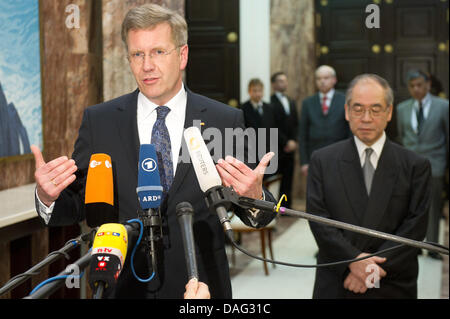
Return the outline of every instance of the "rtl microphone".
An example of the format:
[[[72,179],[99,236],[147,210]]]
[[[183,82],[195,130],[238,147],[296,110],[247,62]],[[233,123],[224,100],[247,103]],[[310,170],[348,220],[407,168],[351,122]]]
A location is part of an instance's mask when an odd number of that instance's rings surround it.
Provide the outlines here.
[[[163,189],[161,185],[156,152],[154,145],[150,144],[142,144],[140,147],[139,159],[138,178],[137,194],[139,199],[140,207],[144,210],[160,207]]]
[[[222,182],[214,163],[198,128],[194,126],[185,129],[184,136],[193,166],[201,189],[205,194],[208,206],[215,209],[220,221],[224,227],[225,231],[232,230],[227,211],[232,204],[224,197]]]
[[[128,234],[124,225],[120,224],[109,223],[101,226],[98,230],[95,236],[92,248],[91,257],[89,282],[95,296],[102,294],[104,290],[108,290],[115,286],[118,278],[123,267],[127,252],[128,240]]]
[[[91,156],[87,175],[85,191],[85,208],[87,225],[91,227],[96,227],[109,222],[118,222],[118,214],[117,209],[114,208],[114,189],[112,163],[111,158],[109,155],[101,153],[96,153]]]
[[[194,211],[192,205],[188,202],[180,202],[176,207],[177,217],[181,230],[186,261],[188,273],[188,281],[194,278],[199,279],[198,272],[196,257],[192,224],[192,220]]]

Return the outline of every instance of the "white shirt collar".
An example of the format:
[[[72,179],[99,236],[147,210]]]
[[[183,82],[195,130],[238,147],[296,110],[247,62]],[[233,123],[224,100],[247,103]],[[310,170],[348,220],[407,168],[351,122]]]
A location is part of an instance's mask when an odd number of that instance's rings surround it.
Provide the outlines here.
[[[384,131],[382,135],[373,145],[369,146],[362,142],[358,137],[354,136],[355,143],[357,148],[358,154],[361,161],[361,166],[364,164],[365,160],[365,150],[368,148],[372,148],[373,150],[372,154],[370,159],[373,166],[376,169],[378,162],[378,161],[380,157],[386,140],[386,135]]]
[[[321,101],[323,100],[323,96],[325,95],[327,97],[327,101],[331,101],[335,92],[335,89],[333,88],[329,90],[326,94],[323,94],[323,93],[319,91],[319,96]]]
[[[138,99],[138,110],[140,107],[141,115],[142,115],[141,119],[144,120],[159,106],[151,101],[141,92],[139,92]],[[165,104],[171,111],[169,114],[174,114],[179,113],[176,111],[180,111],[180,108],[175,106],[182,104],[184,101],[184,105],[186,104],[187,94],[184,87],[184,83],[183,82],[180,91],[170,100]]]

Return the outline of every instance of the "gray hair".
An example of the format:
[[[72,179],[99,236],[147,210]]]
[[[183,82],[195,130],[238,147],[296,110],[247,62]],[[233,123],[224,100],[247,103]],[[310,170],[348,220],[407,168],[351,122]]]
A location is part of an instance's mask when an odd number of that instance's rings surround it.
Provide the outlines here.
[[[388,107],[393,104],[394,98],[393,90],[392,89],[387,81],[383,78],[375,74],[363,74],[356,76],[350,83],[346,92],[346,96],[345,99],[347,105],[350,105],[353,89],[357,84],[363,81],[372,80],[379,84],[384,90],[385,94],[385,101]]]
[[[315,71],[315,75],[317,75],[318,72],[323,70],[328,72],[328,73],[334,77],[336,77],[336,72],[333,67],[332,67],[328,65],[322,65],[318,67]]]
[[[429,77],[427,74],[420,70],[416,69],[412,69],[407,72],[406,77],[407,83],[411,82],[410,81],[415,79],[421,77],[427,82],[431,79]]]
[[[151,29],[162,23],[167,23],[171,26],[172,38],[177,47],[187,44],[188,35],[187,28],[187,24],[184,18],[176,12],[164,7],[154,4],[144,4],[144,5],[136,7],[128,11],[122,24],[122,29],[121,33],[123,41],[128,52],[128,47],[127,43],[128,37],[128,32],[131,30]]]

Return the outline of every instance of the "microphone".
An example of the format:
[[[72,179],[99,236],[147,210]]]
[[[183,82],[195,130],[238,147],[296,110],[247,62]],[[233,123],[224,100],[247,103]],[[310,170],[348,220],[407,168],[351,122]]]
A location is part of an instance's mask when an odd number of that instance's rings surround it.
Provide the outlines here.
[[[114,206],[114,189],[112,165],[111,157],[109,155],[102,153],[96,153],[91,156],[87,175],[85,193],[85,209],[87,225],[90,227],[96,227],[109,222],[118,222],[118,213]]]
[[[187,266],[188,274],[188,281],[194,278],[199,279],[196,257],[192,225],[192,218],[194,211],[192,205],[188,202],[181,202],[176,206],[177,218],[181,229],[186,262]]]
[[[150,254],[152,258],[152,265],[154,272],[156,269],[156,242],[162,238],[162,225],[159,207],[161,203],[163,192],[163,188],[161,185],[156,151],[154,145],[150,144],[142,144],[140,148],[138,174],[138,185],[136,189],[141,209],[138,213],[138,215],[142,222],[145,231],[145,235],[144,239],[148,244],[147,248],[150,250]]]
[[[139,161],[138,176],[138,186],[136,190],[141,208],[145,210],[153,208],[158,208],[160,205],[163,191],[163,187],[161,185],[156,152],[154,145],[150,144],[142,144],[140,147]]]
[[[95,236],[92,248],[91,257],[89,282],[91,287],[94,292],[94,297],[101,297],[104,290],[108,290],[115,286],[116,283],[121,271],[127,254],[128,238],[128,232],[124,225],[120,224],[111,223],[100,226]]]
[[[184,137],[193,166],[201,189],[205,193],[207,205],[212,209],[215,210],[226,232],[231,231],[232,230],[227,211],[231,206],[231,202],[226,198],[224,193],[221,179],[217,171],[214,163],[198,128],[194,126],[187,128],[184,132]]]

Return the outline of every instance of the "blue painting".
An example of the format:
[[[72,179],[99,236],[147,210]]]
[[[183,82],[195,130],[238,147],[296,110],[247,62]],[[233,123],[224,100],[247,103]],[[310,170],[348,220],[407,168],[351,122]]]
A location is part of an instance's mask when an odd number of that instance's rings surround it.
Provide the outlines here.
[[[39,26],[39,13],[38,0],[0,0],[0,157],[21,155],[31,153],[30,145],[34,144],[42,148],[42,113],[40,55]]]

